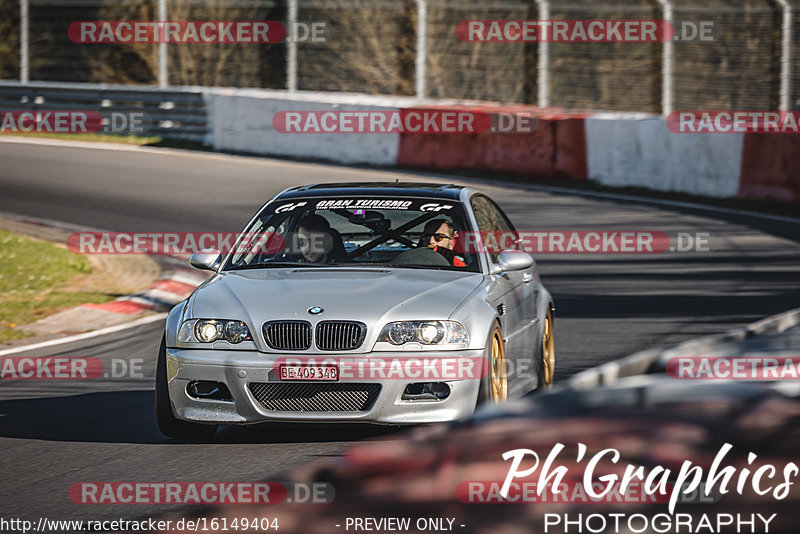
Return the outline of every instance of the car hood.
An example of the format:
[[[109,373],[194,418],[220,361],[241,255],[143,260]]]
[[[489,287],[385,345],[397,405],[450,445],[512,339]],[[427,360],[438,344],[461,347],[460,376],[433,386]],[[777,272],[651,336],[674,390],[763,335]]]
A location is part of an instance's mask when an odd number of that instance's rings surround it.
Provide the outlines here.
[[[354,320],[366,323],[372,335],[377,336],[374,329],[392,320],[421,320],[448,319],[457,306],[483,281],[483,274],[418,269],[273,268],[224,272],[210,280],[195,292],[190,302],[190,315],[194,318],[215,318],[244,320],[258,330],[266,321],[284,319],[302,319],[315,323],[321,320]],[[324,310],[320,315],[311,315],[308,310],[316,305]]]

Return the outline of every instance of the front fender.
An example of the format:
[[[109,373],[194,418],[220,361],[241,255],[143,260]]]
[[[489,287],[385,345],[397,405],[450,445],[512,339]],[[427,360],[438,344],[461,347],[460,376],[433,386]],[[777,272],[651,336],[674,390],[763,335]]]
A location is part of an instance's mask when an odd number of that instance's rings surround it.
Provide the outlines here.
[[[489,301],[488,287],[485,279],[456,309],[451,315],[450,319],[461,323],[470,335],[469,349],[484,349],[485,345],[495,321],[498,317],[497,309]]]
[[[187,307],[188,299],[179,303],[172,308],[168,314],[166,322],[165,332],[166,336],[166,347],[175,347],[177,344],[177,335],[184,318]]]

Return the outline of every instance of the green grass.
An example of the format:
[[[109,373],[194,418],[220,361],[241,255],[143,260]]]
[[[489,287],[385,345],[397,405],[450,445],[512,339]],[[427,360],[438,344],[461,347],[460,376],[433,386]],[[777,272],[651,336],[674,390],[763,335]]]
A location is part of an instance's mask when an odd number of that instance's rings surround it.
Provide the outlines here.
[[[100,303],[113,300],[113,296],[95,292],[70,292],[65,290],[71,279],[91,273],[91,266],[87,258],[46,242],[0,230],[0,342],[27,337],[31,335],[19,329],[19,325],[27,324],[58,311],[88,302]]]

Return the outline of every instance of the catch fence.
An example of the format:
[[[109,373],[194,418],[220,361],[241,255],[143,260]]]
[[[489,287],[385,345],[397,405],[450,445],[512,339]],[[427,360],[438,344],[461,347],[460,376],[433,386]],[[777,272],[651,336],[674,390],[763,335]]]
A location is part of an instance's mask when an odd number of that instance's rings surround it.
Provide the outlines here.
[[[563,2],[547,0],[187,0],[0,0],[0,79],[7,80],[158,86],[252,87],[296,91],[350,92],[441,99],[470,99],[576,109],[667,113],[673,110],[800,110],[800,20],[794,0],[708,0],[701,7],[691,0],[586,0]],[[67,29],[76,21],[275,21],[285,25],[287,37],[275,43],[82,43],[71,40]],[[548,42],[538,39],[505,42],[465,41],[458,31],[461,22],[489,20],[544,21],[667,21],[675,31],[674,38],[645,42]]]

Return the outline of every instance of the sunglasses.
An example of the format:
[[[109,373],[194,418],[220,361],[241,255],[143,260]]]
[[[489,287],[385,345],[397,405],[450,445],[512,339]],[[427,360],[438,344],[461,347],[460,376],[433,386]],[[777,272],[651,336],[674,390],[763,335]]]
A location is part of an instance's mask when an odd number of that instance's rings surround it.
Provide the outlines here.
[[[438,242],[447,239],[452,239],[452,236],[445,234],[440,233],[436,233],[431,235],[431,236],[434,240]]]

